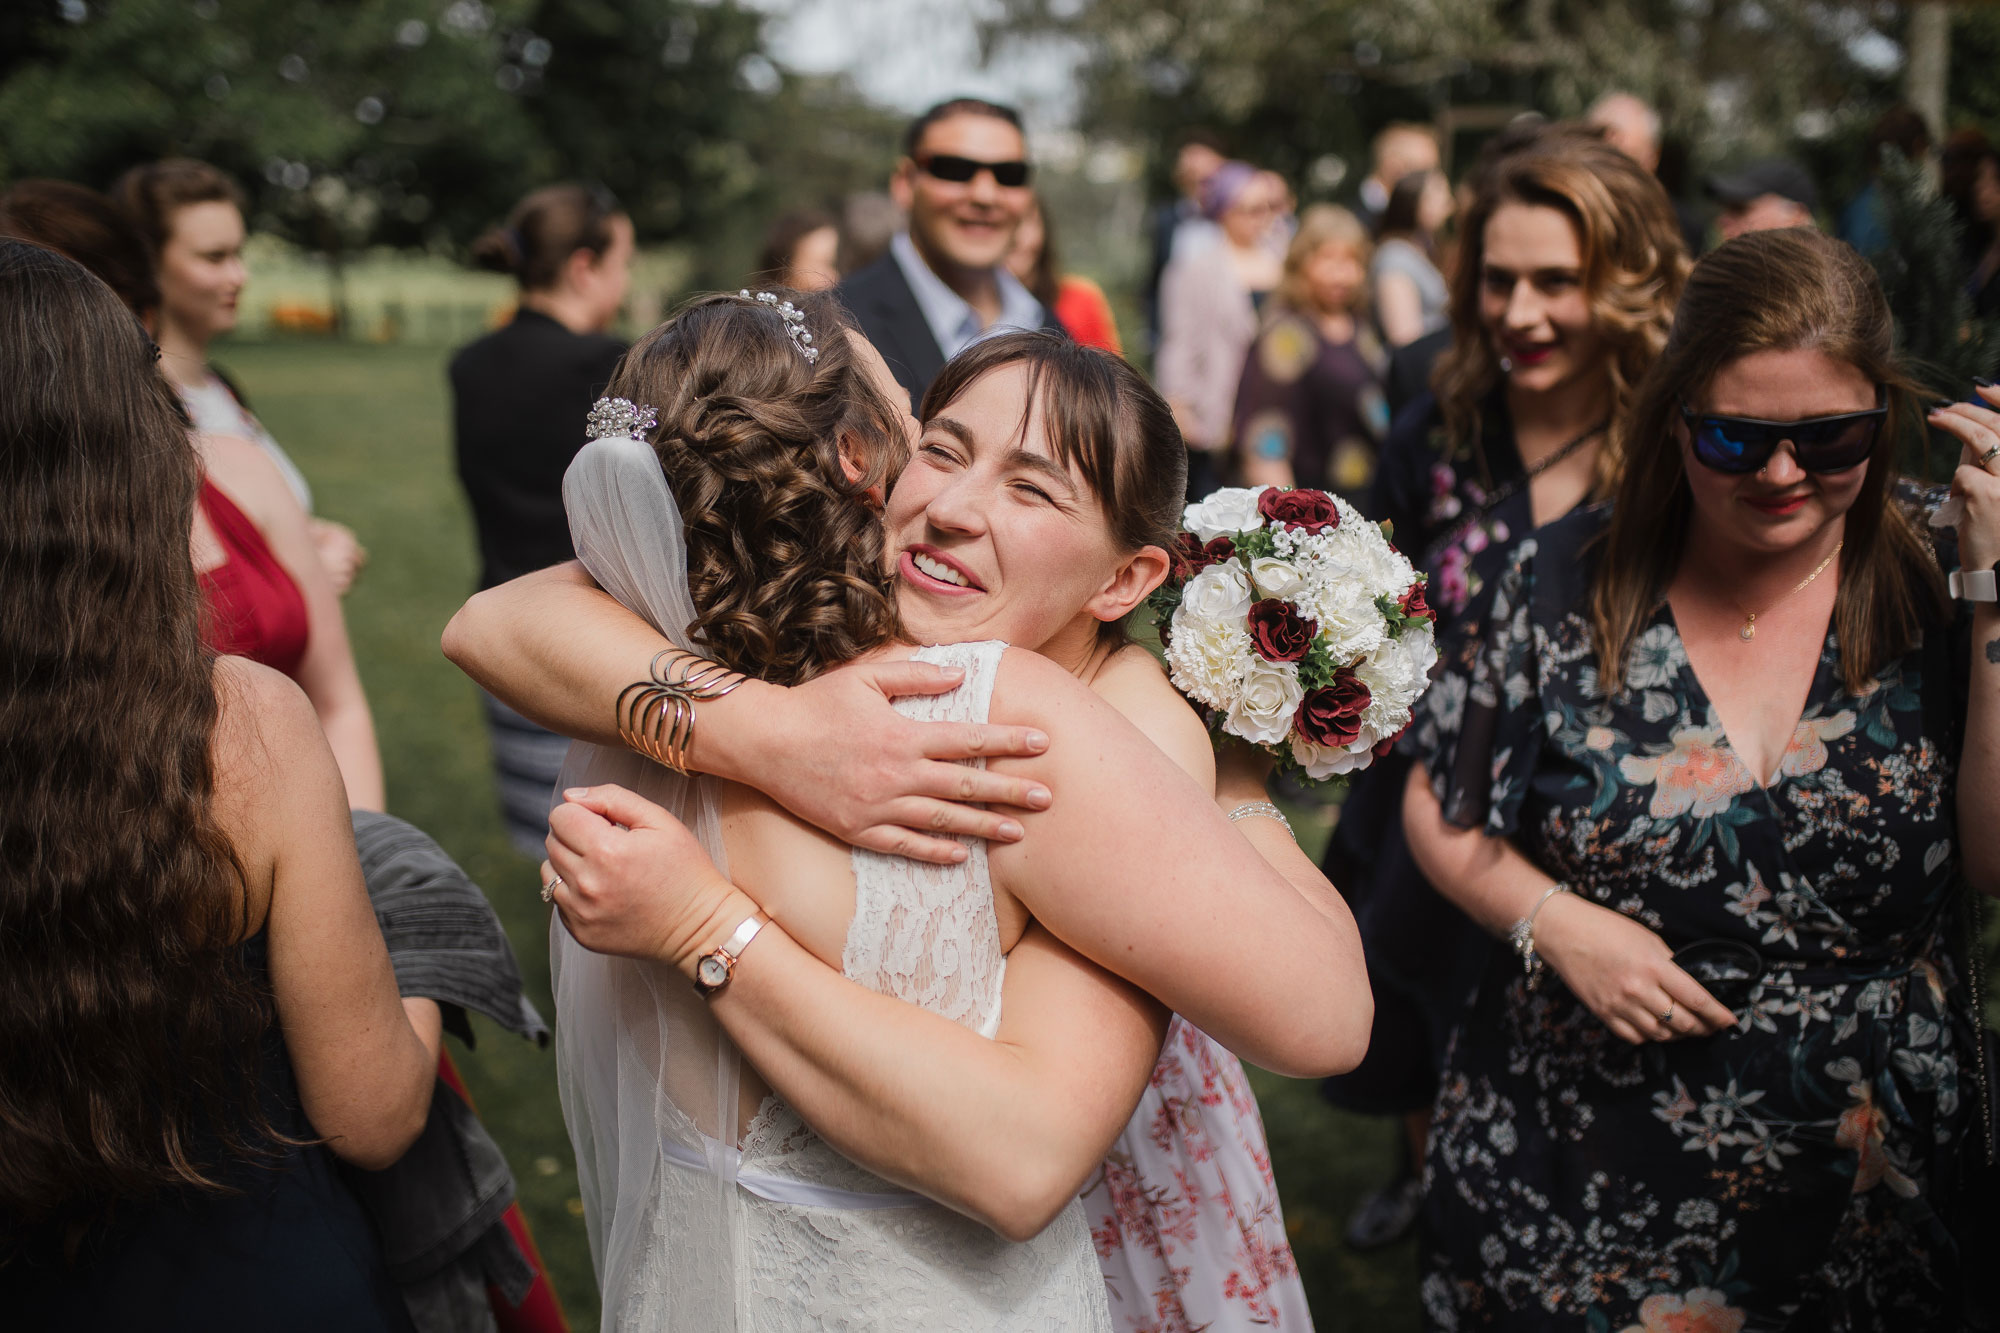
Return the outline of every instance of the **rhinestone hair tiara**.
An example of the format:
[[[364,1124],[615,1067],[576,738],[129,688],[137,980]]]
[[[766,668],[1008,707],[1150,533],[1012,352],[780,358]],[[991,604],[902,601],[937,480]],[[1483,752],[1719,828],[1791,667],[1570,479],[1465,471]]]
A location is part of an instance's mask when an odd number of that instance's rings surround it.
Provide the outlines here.
[[[804,314],[790,301],[781,299],[771,292],[763,291],[753,293],[747,289],[740,289],[740,298],[751,299],[772,307],[784,322],[787,334],[804,357],[810,363],[815,363],[819,354],[811,333],[807,328]]]
[[[634,403],[622,397],[605,397],[596,401],[587,418],[587,435],[591,440],[615,437],[627,437],[642,441],[657,424],[657,416],[654,407]]]

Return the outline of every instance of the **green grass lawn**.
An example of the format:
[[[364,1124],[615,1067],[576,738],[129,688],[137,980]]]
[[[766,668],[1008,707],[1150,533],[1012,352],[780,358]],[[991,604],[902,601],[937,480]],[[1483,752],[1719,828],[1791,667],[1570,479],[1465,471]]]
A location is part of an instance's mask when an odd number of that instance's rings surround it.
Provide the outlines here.
[[[438,634],[474,583],[470,522],[453,474],[443,349],[314,341],[232,345],[217,358],[241,382],[261,417],[309,475],[320,513],[352,525],[371,552],[371,562],[346,604],[349,627],[381,740],[391,810],[428,831],[483,885],[505,923],[534,1001],[551,1020],[545,910],[537,897],[536,865],[512,852],[497,815],[475,689],[438,651]],[[1417,1327],[1412,1247],[1359,1257],[1342,1247],[1338,1232],[1349,1209],[1384,1177],[1394,1151],[1392,1126],[1332,1111],[1310,1085],[1255,1073],[1295,1251],[1320,1327],[1389,1331]],[[531,1224],[575,1328],[594,1328],[597,1309],[573,1163],[555,1092],[553,1057],[478,1019],[479,1049],[453,1052],[492,1132],[508,1153]],[[1301,830],[1311,842],[1325,838],[1322,824]]]

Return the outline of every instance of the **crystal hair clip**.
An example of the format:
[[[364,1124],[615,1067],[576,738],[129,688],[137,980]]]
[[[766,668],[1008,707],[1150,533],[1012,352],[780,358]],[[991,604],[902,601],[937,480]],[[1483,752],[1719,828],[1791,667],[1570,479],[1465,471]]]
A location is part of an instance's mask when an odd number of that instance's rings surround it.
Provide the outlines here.
[[[591,439],[626,437],[642,441],[657,424],[657,416],[654,407],[634,403],[622,397],[606,397],[598,399],[587,417],[587,436]]]
[[[766,291],[753,292],[742,288],[738,293],[741,298],[754,300],[772,307],[785,323],[786,332],[800,352],[809,363],[815,363],[819,354],[811,333],[807,328],[804,314],[792,302],[780,300],[774,293]]]

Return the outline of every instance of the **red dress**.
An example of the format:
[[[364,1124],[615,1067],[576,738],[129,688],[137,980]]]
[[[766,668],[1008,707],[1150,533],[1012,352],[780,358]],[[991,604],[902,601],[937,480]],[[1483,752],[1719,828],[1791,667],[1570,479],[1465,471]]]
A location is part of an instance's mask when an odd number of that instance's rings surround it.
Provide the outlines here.
[[[1122,350],[1112,310],[1103,289],[1089,279],[1078,275],[1064,275],[1059,281],[1054,313],[1058,322],[1077,342],[1122,356]]]
[[[295,677],[310,639],[308,613],[301,588],[275,556],[259,528],[219,489],[204,477],[198,499],[226,559],[220,565],[199,575],[205,605],[204,636],[210,648],[219,654],[243,656]]]

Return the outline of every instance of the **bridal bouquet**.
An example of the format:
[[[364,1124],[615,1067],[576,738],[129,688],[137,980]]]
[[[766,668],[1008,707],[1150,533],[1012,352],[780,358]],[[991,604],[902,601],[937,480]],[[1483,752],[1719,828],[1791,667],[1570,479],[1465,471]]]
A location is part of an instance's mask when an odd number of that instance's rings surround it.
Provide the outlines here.
[[[1283,769],[1312,782],[1362,770],[1403,732],[1436,660],[1433,613],[1424,600],[1424,578],[1391,544],[1385,531],[1338,497],[1316,489],[1221,489],[1186,508],[1172,575],[1151,597],[1172,682],[1207,716],[1211,728],[1265,749]]]

